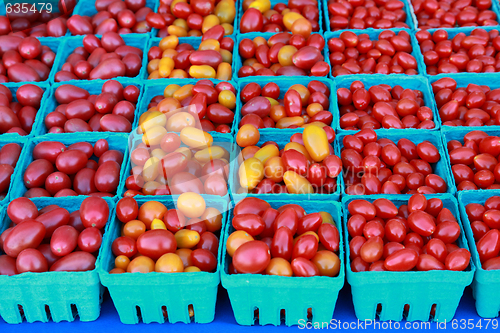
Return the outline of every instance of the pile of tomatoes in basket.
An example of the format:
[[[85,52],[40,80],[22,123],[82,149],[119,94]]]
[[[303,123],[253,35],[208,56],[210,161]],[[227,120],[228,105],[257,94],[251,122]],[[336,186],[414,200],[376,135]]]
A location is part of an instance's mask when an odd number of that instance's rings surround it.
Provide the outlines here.
[[[186,43],[181,43],[176,35],[172,35],[162,38],[157,46],[152,46],[148,52],[148,61],[147,70],[149,74],[148,79],[171,78],[184,78],[207,79],[231,80],[232,76],[232,53],[234,45],[234,40],[229,37],[224,37],[223,31],[213,34],[206,34],[202,39],[196,50],[193,45]]]
[[[277,3],[272,7],[271,0],[245,0],[242,5],[243,7],[243,12],[240,23],[240,33],[259,32],[283,32],[290,31],[294,34],[302,35],[307,38],[311,33],[320,31],[320,27],[319,22],[320,18],[319,5],[317,0],[291,0],[286,3]]]
[[[101,79],[106,80],[121,77],[136,77],[141,70],[143,53],[140,48],[126,44],[122,36],[115,32],[106,32],[99,38],[94,35],[87,35],[83,38],[82,45],[75,48],[62,65],[58,72],[55,74],[54,81],[59,82],[74,80],[90,80]]]
[[[328,5],[329,21],[332,31],[347,29],[357,29],[361,30],[369,28],[378,29],[401,28],[410,28],[405,22],[407,18],[404,6],[404,2],[397,0],[383,1],[363,0],[349,1],[329,0],[327,4]]]
[[[347,207],[350,215],[347,225],[348,231],[351,238],[349,242],[351,267],[353,272],[374,271],[406,271],[415,270],[419,271],[442,270],[464,271],[468,268],[471,255],[467,249],[460,247],[461,228],[456,218],[439,197],[428,199],[422,194],[415,194],[409,199],[407,204],[403,204],[398,207],[390,200],[382,198],[371,201],[358,199],[350,202]]]
[[[411,1],[418,23],[418,29],[449,28],[475,26],[493,26],[498,25],[497,16],[492,9],[492,0],[469,0],[465,1],[459,0],[444,1],[428,0],[414,0]]]
[[[325,46],[325,39],[319,34],[315,34],[305,37],[303,35],[286,33],[279,33],[272,36],[267,40],[262,37],[255,37],[253,40],[248,38],[242,39],[238,47],[242,62],[242,66],[238,71],[238,77],[259,76],[326,76],[330,70],[330,66],[324,61],[323,50]]]
[[[222,213],[214,207],[208,207],[204,199],[196,193],[188,192],[179,196],[175,203],[176,208],[168,209],[163,203],[156,201],[146,201],[140,207],[134,198],[123,198],[117,203],[116,214],[119,221],[123,223],[122,236],[115,239],[112,244],[112,251],[115,256],[115,267],[109,272],[113,274],[141,272],[139,273],[158,272],[167,273],[190,272],[212,272],[216,270],[219,241],[219,235],[222,225]]]
[[[335,224],[341,221],[335,221],[328,212],[306,212],[300,205],[294,204],[284,205],[276,209],[271,207],[266,201],[256,198],[245,198],[234,206],[232,224],[234,231],[228,235],[226,242],[226,251],[232,260],[228,268],[229,274],[261,274],[281,276],[294,276],[301,277],[324,276],[334,277],[339,274],[341,262],[339,257],[340,237],[339,232]]]
[[[0,148],[0,200],[3,200],[7,194],[11,182],[11,178],[13,174],[19,158],[21,154],[22,147],[17,143],[8,143]]]
[[[484,72],[488,73],[500,71],[500,62],[497,55],[500,48],[500,38],[498,30],[492,30],[488,31],[479,28],[474,30],[467,36],[463,31],[450,38],[447,30],[437,30],[432,33],[422,30],[416,33],[416,37],[419,43],[420,47],[426,66],[427,74],[431,75],[459,73],[459,72],[480,73]]]
[[[349,195],[394,194],[426,194],[445,193],[448,187],[446,181],[440,176],[434,173],[434,165],[442,159],[438,147],[426,140],[416,144],[407,138],[401,138],[397,143],[387,138],[379,138],[376,132],[371,129],[364,129],[352,135],[347,135],[342,138],[343,148],[341,152],[341,158],[344,171],[345,192]]]
[[[110,208],[104,199],[96,197],[91,197],[83,200],[79,209],[70,213],[67,209],[54,204],[46,206],[40,209],[30,200],[26,198],[17,198],[10,203],[7,208],[7,214],[12,223],[0,236],[0,247],[6,254],[0,256],[0,275],[13,275],[28,272],[66,271],[71,272],[94,270],[97,255],[102,243],[102,236],[109,216]]]
[[[466,211],[470,224],[481,264],[483,269],[488,270],[500,270],[500,196],[491,196],[483,204],[475,203],[471,203],[465,206]]]
[[[356,130],[366,128],[371,128],[375,129],[384,128],[395,128],[400,129],[407,128],[430,129],[435,128],[432,109],[424,105],[423,92],[416,89],[405,89],[399,85],[392,87],[386,84],[374,85],[367,89],[361,81],[353,81],[349,88],[338,88],[337,93],[340,115],[340,127],[345,130]]]
[[[305,127],[303,133],[295,133],[286,145],[281,147],[276,142],[270,141],[263,143],[261,147],[257,146],[258,137],[253,138],[251,143],[247,137],[241,137],[247,133],[246,126],[250,127],[259,134],[257,129],[252,125],[247,124],[240,128],[237,137],[237,142],[240,146],[243,141],[245,147],[238,158],[242,160],[238,171],[240,187],[236,193],[246,193],[250,192],[262,194],[273,193],[307,194],[318,193],[334,193],[337,189],[337,177],[342,171],[342,161],[335,153],[331,144],[335,137],[333,130],[326,131],[327,126],[323,127],[312,124]]]
[[[100,95],[90,95],[88,91],[84,89],[67,83],[56,88],[54,95],[55,99],[59,105],[51,112],[46,115],[44,122],[48,133],[66,133],[98,131],[107,132],[131,132],[135,116],[136,106],[140,93],[139,87],[133,85],[129,85],[125,87],[119,82],[115,80],[111,80],[104,82]]]
[[[58,141],[43,141],[35,145],[31,153],[33,160],[24,170],[23,179],[24,185],[28,189],[23,195],[28,198],[39,197],[61,197],[82,195],[105,196],[112,197],[116,192],[120,178],[120,171],[124,156],[122,152],[117,150],[110,150],[108,140],[100,139],[93,145],[87,142],[78,142],[67,146],[63,143]]]
[[[337,37],[331,38],[328,42],[328,48],[330,52],[329,58],[331,63],[333,76],[359,74],[399,74],[414,75],[418,74],[418,68],[417,61],[412,54],[413,48],[411,38],[408,32],[403,30],[396,33],[390,30],[385,30],[378,35],[378,40],[372,38],[367,34],[357,34],[351,31],[344,31]]]
[[[13,94],[10,89],[3,85],[0,85],[0,120],[0,133],[16,133],[23,136],[30,134],[34,125],[36,116],[41,105],[42,98],[44,91],[42,88],[33,84],[24,84],[15,90],[15,99],[18,101],[14,101]]]
[[[280,97],[282,93],[282,89],[274,82],[270,82],[262,86],[254,82],[246,84],[242,89],[240,96],[241,103],[244,103],[241,109],[241,119],[239,125],[240,128],[249,123],[258,129],[265,128],[300,128],[306,124],[317,123],[322,123],[329,126],[332,124],[333,114],[330,110],[330,89],[325,83],[314,80],[308,83],[307,87],[302,84],[295,84],[291,86],[285,91],[282,100]]]
[[[500,117],[499,113],[500,107],[500,89],[492,89],[486,85],[467,84],[467,87],[457,87],[457,82],[451,78],[442,78],[433,83],[432,86],[436,103],[443,126],[487,126],[500,124]]]
[[[452,171],[458,191],[466,190],[489,189],[496,189],[500,188],[500,165],[497,159],[500,153],[500,137],[496,136],[490,135],[482,131],[472,131],[463,136],[463,143],[457,140],[452,140],[448,141],[447,145]]]

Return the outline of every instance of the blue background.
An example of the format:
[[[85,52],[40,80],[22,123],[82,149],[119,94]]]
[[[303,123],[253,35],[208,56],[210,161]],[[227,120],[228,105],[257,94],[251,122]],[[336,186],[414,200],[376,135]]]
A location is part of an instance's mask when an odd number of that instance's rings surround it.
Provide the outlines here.
[[[25,323],[17,325],[9,325],[0,319],[0,332],[19,332],[34,331],[38,333],[51,332],[49,333],[68,332],[77,333],[100,332],[104,331],[125,333],[132,332],[148,332],[175,331],[176,333],[189,332],[243,332],[256,331],[261,332],[310,331],[312,330],[301,329],[297,326],[289,327],[282,325],[278,327],[272,326],[240,326],[235,322],[226,291],[220,286],[214,323],[209,324],[188,324],[178,323],[125,325],[121,323],[113,304],[107,292],[102,306],[101,315],[97,321],[85,323],[77,320],[71,323],[66,322],[56,323]],[[484,329],[488,320],[480,318],[475,310],[471,287],[467,287],[465,291],[455,316],[458,326],[463,325],[459,320],[463,319],[467,320],[471,319],[475,326],[481,321],[483,331],[499,331],[500,319],[494,319],[490,322],[488,330]],[[357,322],[354,312],[349,285],[347,285],[341,290],[333,318],[341,322]],[[448,322],[445,329],[440,329],[439,332],[457,332],[452,327],[452,323]],[[422,331],[413,329],[404,329],[404,320],[400,330],[411,331]],[[377,331],[371,326],[363,330],[369,332]],[[431,323],[431,330],[436,330],[436,323]],[[492,326],[494,320],[498,325],[496,330]],[[342,329],[342,331],[354,331],[353,329]]]

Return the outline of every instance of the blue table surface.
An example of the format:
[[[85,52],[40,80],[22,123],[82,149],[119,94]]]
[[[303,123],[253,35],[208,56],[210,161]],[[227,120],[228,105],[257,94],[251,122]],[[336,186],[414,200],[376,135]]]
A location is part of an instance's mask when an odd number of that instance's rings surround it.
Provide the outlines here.
[[[149,324],[125,325],[121,323],[112,301],[107,293],[105,296],[101,311],[101,315],[97,321],[85,323],[80,321],[55,323],[25,323],[17,325],[8,325],[0,319],[0,332],[34,332],[41,333],[48,332],[52,333],[65,332],[82,333],[107,331],[125,333],[138,331],[143,332],[175,331],[176,333],[189,332],[243,332],[254,331],[259,332],[282,331],[308,331],[297,326],[287,327],[283,325],[276,327],[271,325],[263,326],[240,326],[235,321],[226,291],[220,286],[215,319],[211,324],[185,324],[181,323],[173,324],[168,323],[162,324]],[[436,328],[437,323],[431,323],[426,328],[425,323],[418,322],[408,323],[404,321],[400,323],[402,329],[409,331],[435,330],[448,331],[466,330],[467,325],[475,324],[473,330],[490,331],[500,331],[500,319],[487,320],[479,317],[476,312],[472,295],[472,290],[468,287],[466,289],[455,316],[456,321],[446,323],[446,328],[442,323],[440,328]],[[362,329],[368,332],[373,332],[381,330],[373,325],[359,327],[355,315],[349,286],[347,284],[340,293],[330,329],[339,328],[343,331],[352,331]],[[385,330],[386,326],[380,328]],[[488,329],[485,328],[488,323]]]

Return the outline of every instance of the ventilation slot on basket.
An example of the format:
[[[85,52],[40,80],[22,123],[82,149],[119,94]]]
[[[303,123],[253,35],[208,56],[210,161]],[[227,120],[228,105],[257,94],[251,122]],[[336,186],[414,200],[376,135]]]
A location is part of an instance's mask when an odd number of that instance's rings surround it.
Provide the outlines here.
[[[45,305],[45,309],[47,320],[51,321],[49,320],[51,320],[51,314],[50,307],[47,305]]]
[[[164,322],[168,322],[168,315],[167,308],[166,306],[162,306],[161,308],[162,314],[164,321]]]
[[[313,316],[313,310],[312,308],[308,308],[307,311],[307,318],[308,322],[312,322]]]
[[[433,321],[436,316],[437,306],[437,304],[433,304],[431,308],[429,317],[429,321]]]
[[[78,310],[76,304],[71,304],[71,309],[73,318],[76,318],[78,315]]]
[[[382,303],[378,303],[380,304],[377,304],[375,317],[377,320],[380,320],[380,315],[382,311]]]
[[[139,306],[136,306],[136,314],[139,322],[142,322],[142,315],[141,310]]]
[[[18,304],[18,310],[20,314],[21,318],[22,319],[20,320],[24,322],[26,319],[23,307],[22,305]]]
[[[254,309],[254,323],[255,325],[259,325],[259,310],[256,306]]]
[[[280,324],[286,324],[286,313],[285,309],[281,309],[280,312]]]
[[[191,303],[188,307],[188,313],[190,318],[190,322],[192,323],[195,322],[195,315],[194,308],[192,304]]]
[[[409,304],[405,304],[403,310],[403,318],[407,319],[406,318],[408,317],[410,310],[410,306]]]

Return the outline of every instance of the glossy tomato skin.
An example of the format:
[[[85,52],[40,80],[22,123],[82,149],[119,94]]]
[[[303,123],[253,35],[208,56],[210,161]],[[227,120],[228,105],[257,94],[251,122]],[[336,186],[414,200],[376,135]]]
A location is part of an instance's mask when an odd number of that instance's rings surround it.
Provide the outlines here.
[[[84,226],[87,228],[90,227],[96,227],[101,230],[105,225],[109,217],[109,208],[106,201],[104,199],[97,197],[89,197],[84,200],[81,205],[80,210],[80,217]]]
[[[32,201],[27,198],[20,197],[11,201],[7,208],[7,213],[9,217],[15,224],[19,224],[21,222],[25,220],[29,220],[34,219],[38,216],[38,210],[36,206]]]
[[[291,265],[294,276],[305,277],[309,277],[316,276],[320,275],[319,270],[315,264],[305,258],[299,257],[292,260]]]
[[[16,260],[16,268],[18,273],[31,272],[46,272],[48,269],[48,264],[46,259],[40,251],[36,249],[29,248],[22,251],[19,254]]]
[[[192,251],[191,255],[191,259],[194,265],[203,271],[210,272],[214,271],[217,267],[217,259],[215,255],[210,251],[206,249],[197,249]]]
[[[265,270],[271,260],[271,256],[269,248],[264,242],[260,241],[250,241],[241,245],[235,252],[233,256],[233,264],[235,268],[239,273],[256,274],[261,272]]]
[[[66,255],[72,252],[76,248],[79,234],[77,230],[73,227],[68,225],[64,225],[56,229],[52,235],[50,242],[51,249],[54,254],[61,257]]]
[[[12,257],[16,257],[23,250],[29,248],[35,248],[39,246],[45,236],[45,228],[43,224],[37,221],[31,220],[27,220],[15,226],[9,233],[5,239],[3,245],[3,249],[6,254]]]
[[[51,266],[50,271],[74,271],[72,272],[81,271],[89,271],[94,269],[95,267],[96,258],[91,254],[87,252],[81,251],[77,251],[69,254],[63,257],[57,261]]]
[[[137,203],[135,199],[131,198],[123,198],[117,203],[116,208],[116,213],[119,220],[124,223],[136,219],[138,215],[139,208]]]
[[[102,234],[99,229],[94,227],[92,228],[86,228],[79,234],[77,243],[79,249],[86,252],[93,253],[99,250],[102,243]]]
[[[177,243],[174,236],[170,231],[162,229],[156,229],[147,231],[140,236],[137,240],[137,246],[138,252],[155,260],[159,259],[163,254],[168,253],[174,253],[177,247]]]
[[[137,254],[137,250],[136,241],[132,238],[127,236],[123,236],[115,239],[112,244],[112,251],[115,256],[125,255],[126,256],[130,258]]]
[[[411,249],[403,249],[396,252],[386,258],[384,264],[385,268],[390,271],[408,271],[417,265],[418,259],[418,255],[416,251]]]

